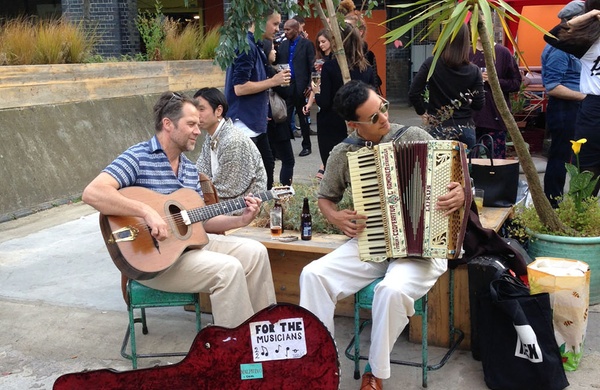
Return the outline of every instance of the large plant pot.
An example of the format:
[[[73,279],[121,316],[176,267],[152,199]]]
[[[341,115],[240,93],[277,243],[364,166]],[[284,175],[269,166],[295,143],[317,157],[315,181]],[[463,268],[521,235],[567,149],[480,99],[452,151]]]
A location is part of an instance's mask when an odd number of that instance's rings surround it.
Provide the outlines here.
[[[529,244],[528,253],[532,258],[541,257],[552,257],[572,259],[582,261],[588,264],[591,272],[590,277],[590,305],[592,305],[600,303],[600,237],[570,237],[541,234],[532,234]]]

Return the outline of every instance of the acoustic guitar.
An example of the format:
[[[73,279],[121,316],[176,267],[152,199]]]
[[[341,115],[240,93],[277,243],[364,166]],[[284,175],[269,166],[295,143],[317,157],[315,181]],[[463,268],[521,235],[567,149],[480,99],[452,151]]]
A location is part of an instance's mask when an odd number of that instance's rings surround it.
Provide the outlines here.
[[[65,374],[56,379],[53,390],[161,390],[166,389],[189,390],[221,389],[226,390],[302,390],[309,389],[338,390],[340,385],[340,372],[338,352],[332,336],[320,320],[311,312],[299,306],[291,304],[276,304],[262,310],[234,329],[217,326],[204,327],[196,336],[186,357],[178,363],[129,371],[119,371],[104,369]]]
[[[166,196],[142,187],[127,187],[118,191],[125,197],[143,202],[153,208],[167,221],[169,228],[169,237],[159,242],[152,236],[149,228],[142,218],[127,216],[111,216],[100,214],[100,228],[108,251],[117,268],[130,279],[141,280],[151,279],[172,266],[186,249],[199,249],[208,243],[208,237],[201,224],[195,224],[217,216],[246,208],[244,197],[237,198],[206,206],[198,193],[192,189],[182,188]],[[280,199],[294,195],[292,186],[284,186],[252,195],[264,201],[276,198]]]

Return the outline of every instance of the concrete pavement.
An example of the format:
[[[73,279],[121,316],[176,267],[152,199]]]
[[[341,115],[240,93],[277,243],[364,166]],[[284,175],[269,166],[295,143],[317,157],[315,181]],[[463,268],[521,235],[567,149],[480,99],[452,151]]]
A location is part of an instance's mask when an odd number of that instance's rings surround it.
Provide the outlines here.
[[[120,274],[110,259],[102,242],[98,224],[98,214],[86,204],[78,203],[61,206],[0,224],[0,390],[51,389],[56,377],[66,373],[110,367],[119,370],[131,370],[131,363],[121,357],[119,351],[128,320],[120,289]],[[150,334],[138,336],[139,352],[187,350],[194,337],[194,316],[179,308],[162,308],[148,311]],[[486,389],[481,363],[472,359],[470,351],[457,351],[441,370],[429,372],[429,389]],[[600,374],[596,371],[600,364],[600,304],[590,308],[584,359],[578,371],[567,374],[572,389],[600,389]],[[336,322],[336,340],[339,348],[342,373],[341,389],[358,389],[360,383],[352,378],[352,363],[342,355],[351,336],[353,327],[351,318],[337,317]],[[385,389],[421,389],[420,369],[392,365],[392,378],[384,382]],[[315,136],[312,156],[297,158],[297,181],[311,180],[320,164],[316,146]],[[394,347],[393,357],[419,360],[421,345],[409,343],[404,334]],[[181,358],[140,359],[140,367],[171,364]],[[416,118],[405,110],[392,111],[404,125]],[[430,347],[431,362],[443,355],[445,348]],[[368,331],[363,336],[364,351],[368,343]],[[297,156],[301,143],[296,139],[294,146]],[[203,315],[203,324],[211,321],[209,316]]]

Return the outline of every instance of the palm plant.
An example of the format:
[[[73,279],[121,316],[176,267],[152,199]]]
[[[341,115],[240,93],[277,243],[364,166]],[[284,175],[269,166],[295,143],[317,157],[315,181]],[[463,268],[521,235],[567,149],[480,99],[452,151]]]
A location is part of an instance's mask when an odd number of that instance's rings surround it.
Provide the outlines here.
[[[505,32],[519,53],[518,47],[505,21],[519,19],[528,23],[544,33],[547,32],[525,17],[521,15],[504,0],[436,0],[419,0],[413,3],[388,6],[407,9],[396,18],[412,15],[408,23],[384,35],[387,44],[392,42],[425,22],[426,27],[418,31],[408,44],[417,39],[422,39],[442,29],[434,47],[434,61],[430,71],[430,76],[443,49],[455,36],[463,23],[468,22],[471,32],[474,50],[478,36],[481,38],[486,63],[493,64],[494,58],[492,20],[492,12],[497,12]],[[569,229],[562,224],[545,195],[532,159],[526,144],[512,115],[503,97],[495,67],[488,65],[488,79],[496,105],[508,130],[527,180],[535,208],[543,224],[553,231],[568,231]],[[221,44],[215,60],[224,69],[234,60],[236,48],[246,48],[245,31],[254,20],[252,15],[261,15],[267,9],[276,5],[270,0],[232,0],[230,4],[230,14],[228,20],[221,33]],[[330,28],[333,33],[335,53],[341,68],[344,82],[350,79],[346,63],[338,23],[331,23],[338,20],[333,0],[305,0],[303,6],[285,1],[283,12],[291,11],[307,13],[313,8],[326,27]],[[368,11],[376,5],[375,0],[364,0]],[[255,36],[259,37],[262,33],[258,24]]]
[[[505,0],[467,0],[459,2],[455,0],[420,0],[413,3],[389,6],[407,9],[395,18],[413,15],[407,23],[383,36],[387,39],[386,43],[393,42],[424,22],[428,26],[416,32],[410,43],[417,39],[422,39],[442,28],[441,32],[434,47],[434,61],[428,77],[432,74],[436,63],[443,49],[456,35],[463,23],[468,23],[471,33],[474,51],[477,39],[481,39],[486,64],[494,64],[492,14],[494,10],[498,15],[508,39],[514,44],[519,55],[518,47],[505,21],[519,19],[530,24],[540,31],[547,33],[543,29],[516,11]],[[544,193],[534,164],[525,142],[514,118],[502,94],[495,66],[487,66],[488,78],[495,104],[508,130],[528,183],[534,205],[542,223],[553,231],[566,231],[569,229],[563,225]]]

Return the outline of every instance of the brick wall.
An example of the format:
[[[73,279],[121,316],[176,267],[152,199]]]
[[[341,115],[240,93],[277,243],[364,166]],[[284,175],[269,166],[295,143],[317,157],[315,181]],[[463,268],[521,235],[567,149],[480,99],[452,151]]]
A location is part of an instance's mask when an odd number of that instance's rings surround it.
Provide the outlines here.
[[[135,26],[135,18],[137,14],[137,0],[62,0],[62,7],[63,15],[70,20],[76,22],[83,21],[86,28],[95,33],[98,41],[95,47],[95,52],[103,56],[117,56],[139,52],[140,42],[139,34]]]

